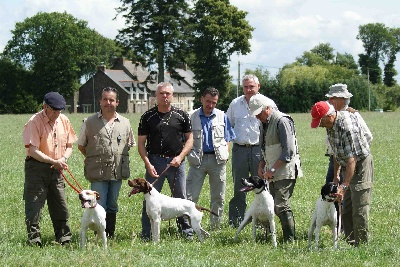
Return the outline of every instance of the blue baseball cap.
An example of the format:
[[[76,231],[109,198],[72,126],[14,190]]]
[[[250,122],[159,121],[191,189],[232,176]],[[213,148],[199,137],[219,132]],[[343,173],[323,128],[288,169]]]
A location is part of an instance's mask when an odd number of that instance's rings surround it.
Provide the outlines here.
[[[62,110],[65,108],[66,102],[63,96],[61,95],[57,92],[48,92],[44,97],[44,102],[52,108],[56,110]]]

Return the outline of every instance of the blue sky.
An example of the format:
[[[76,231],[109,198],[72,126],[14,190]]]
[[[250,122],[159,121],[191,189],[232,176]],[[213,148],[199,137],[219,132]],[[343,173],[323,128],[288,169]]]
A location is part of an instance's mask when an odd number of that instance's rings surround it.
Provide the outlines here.
[[[267,69],[274,75],[284,64],[294,62],[296,57],[301,56],[304,51],[308,51],[320,43],[330,43],[335,52],[352,54],[357,62],[359,54],[364,52],[361,42],[356,39],[359,25],[380,22],[389,27],[400,27],[400,2],[389,0],[374,1],[370,0],[237,0],[231,0],[231,4],[236,6],[241,10],[249,12],[247,19],[254,28],[253,37],[250,41],[252,52],[247,55],[232,55],[230,73],[236,80],[238,76],[238,62],[241,61],[241,76],[245,69],[251,69],[260,68]],[[67,12],[79,19],[88,21],[88,26],[106,37],[113,39],[117,35],[117,30],[123,27],[122,19],[113,20],[116,14],[115,9],[122,4],[117,0],[0,0],[0,52],[4,49],[7,42],[11,37],[10,31],[15,28],[15,22],[21,22],[26,18],[34,15],[40,11],[45,12]],[[397,70],[400,74],[400,64],[396,64]]]

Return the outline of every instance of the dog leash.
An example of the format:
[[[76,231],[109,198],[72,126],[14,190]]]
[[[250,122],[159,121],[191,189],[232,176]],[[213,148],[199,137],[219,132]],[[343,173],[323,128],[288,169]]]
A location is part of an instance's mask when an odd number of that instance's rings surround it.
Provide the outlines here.
[[[160,177],[170,168],[170,164],[167,164],[166,168],[165,168],[159,176]],[[158,180],[157,178],[151,185],[154,186],[154,185]]]
[[[74,181],[77,186],[76,188],[68,179],[67,179],[62,170],[63,169],[59,169],[59,171],[63,177],[64,179],[70,186],[72,188],[79,194],[80,194],[83,189],[82,188],[75,178],[71,172],[67,167],[66,169]],[[77,189],[79,188],[80,190]]]
[[[341,206],[342,202],[340,201],[338,201],[339,216],[338,221],[337,237],[339,238],[341,232],[342,216],[342,204]]]

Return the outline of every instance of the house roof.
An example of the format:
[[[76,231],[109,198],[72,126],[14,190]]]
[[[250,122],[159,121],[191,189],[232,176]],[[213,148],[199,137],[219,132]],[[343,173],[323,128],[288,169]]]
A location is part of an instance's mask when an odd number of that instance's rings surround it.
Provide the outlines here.
[[[138,90],[143,93],[145,85],[150,91],[155,92],[157,89],[157,82],[150,78],[149,80],[150,72],[139,63],[132,63],[132,61],[126,60],[122,60],[111,69],[104,68],[100,70],[129,94],[132,87],[134,91]],[[191,70],[177,69],[173,69],[173,75],[167,71],[164,75],[164,80],[171,83],[174,88],[174,93],[185,94],[193,94],[194,90],[192,89],[194,82],[194,74]],[[114,69],[116,68],[122,68],[120,69]]]

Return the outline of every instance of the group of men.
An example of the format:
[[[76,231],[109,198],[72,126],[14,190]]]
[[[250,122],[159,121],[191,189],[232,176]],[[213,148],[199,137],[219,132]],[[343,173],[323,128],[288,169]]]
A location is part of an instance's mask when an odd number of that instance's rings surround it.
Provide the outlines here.
[[[269,189],[274,199],[275,211],[281,223],[284,242],[295,241],[295,222],[290,203],[297,177],[302,176],[299,152],[294,121],[290,116],[279,111],[273,100],[259,93],[260,84],[256,75],[245,75],[242,80],[243,94],[232,101],[226,113],[216,108],[219,97],[218,89],[209,87],[201,95],[201,106],[190,114],[172,105],[174,89],[168,81],[158,84],[156,94],[157,105],[142,114],[138,128],[137,144],[139,154],[145,165],[146,171],[145,178],[160,192],[166,179],[173,197],[198,201],[207,174],[210,186],[210,209],[220,216],[210,215],[210,229],[221,228],[225,200],[226,178],[226,165],[229,157],[230,143],[232,143],[232,175],[234,187],[233,196],[229,203],[228,221],[231,226],[237,227],[243,218],[246,208],[246,194],[241,191],[241,179],[250,175],[262,177],[269,182]],[[25,218],[28,234],[28,244],[42,246],[39,223],[42,208],[47,200],[57,242],[63,245],[71,242],[71,232],[68,225],[68,211],[65,198],[64,183],[60,170],[67,168],[67,160],[72,152],[72,144],[78,141],[78,148],[85,157],[84,175],[91,184],[91,189],[101,193],[99,203],[106,211],[106,233],[109,238],[114,237],[118,204],[118,197],[122,181],[130,177],[129,160],[129,149],[136,144],[129,120],[115,111],[119,103],[118,90],[108,87],[103,89],[100,101],[100,111],[84,120],[78,139],[68,118],[60,112],[65,108],[65,99],[54,91],[45,95],[42,111],[32,116],[24,127],[24,143],[27,155],[25,166]],[[361,127],[354,126],[360,121],[355,113],[340,111],[331,113],[332,106],[327,102],[319,102],[312,108],[313,126],[327,127],[328,139],[333,151],[334,175],[336,183],[340,165],[346,170],[339,197],[344,199],[345,234],[349,241],[355,240],[355,244],[367,240],[369,203],[372,184],[372,157],[369,151],[369,142],[361,140],[364,133]],[[187,216],[177,218],[178,231],[189,239],[193,239],[193,232]],[[141,239],[150,240],[151,226],[143,202]],[[186,159],[190,169],[186,177]],[[355,143],[356,137],[361,139]]]

